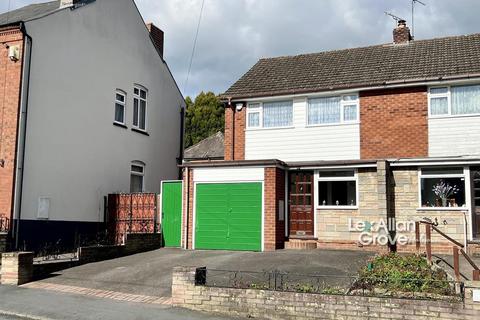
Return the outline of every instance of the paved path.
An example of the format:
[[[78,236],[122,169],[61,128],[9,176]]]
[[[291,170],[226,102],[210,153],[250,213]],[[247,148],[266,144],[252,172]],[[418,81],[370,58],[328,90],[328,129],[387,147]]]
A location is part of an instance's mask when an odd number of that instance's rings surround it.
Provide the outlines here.
[[[169,249],[165,248],[158,250],[80,266],[64,270],[55,274],[52,277],[39,281],[44,284],[53,284],[118,292],[153,297],[171,297],[171,274],[174,266],[206,266],[213,269],[251,271],[269,271],[278,270],[301,274],[332,275],[342,276],[355,274],[358,270],[373,253],[354,251],[340,251],[318,250],[301,251],[297,250],[280,250],[272,252],[245,252],[213,251],[187,251],[179,249]]]
[[[206,314],[187,311],[157,304],[148,304],[118,301],[110,299],[105,299],[82,295],[63,293],[40,289],[36,289],[21,287],[16,287],[0,286],[0,320],[59,320],[63,319],[76,320],[91,320],[95,319],[112,320],[128,319],[143,320],[204,320],[208,319],[217,320],[235,319],[234,318],[224,317],[216,317]]]
[[[433,260],[448,273],[453,277],[455,276],[453,267],[454,263],[453,259],[453,255],[434,255]],[[459,263],[461,278],[461,280],[472,280],[473,272],[472,274],[473,269],[464,257],[460,253],[459,258]],[[476,265],[480,267],[480,257],[470,257]]]

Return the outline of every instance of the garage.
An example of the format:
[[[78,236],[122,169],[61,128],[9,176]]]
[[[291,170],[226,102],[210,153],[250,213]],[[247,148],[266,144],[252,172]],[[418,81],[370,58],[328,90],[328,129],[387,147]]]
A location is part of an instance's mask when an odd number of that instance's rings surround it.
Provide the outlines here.
[[[231,250],[262,251],[262,199],[263,189],[262,182],[223,182],[221,183],[196,183],[195,190],[195,249],[214,249]]]

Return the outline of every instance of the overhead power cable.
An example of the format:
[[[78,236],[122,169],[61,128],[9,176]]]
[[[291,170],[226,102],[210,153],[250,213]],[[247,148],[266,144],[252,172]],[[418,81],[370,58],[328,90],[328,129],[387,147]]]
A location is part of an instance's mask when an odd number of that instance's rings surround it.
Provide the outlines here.
[[[195,35],[193,43],[193,45],[190,60],[186,78],[184,86],[184,95],[186,92],[188,83],[191,70],[195,53],[198,36],[202,18],[202,16],[204,8],[205,0],[202,0],[202,2],[199,16]]]

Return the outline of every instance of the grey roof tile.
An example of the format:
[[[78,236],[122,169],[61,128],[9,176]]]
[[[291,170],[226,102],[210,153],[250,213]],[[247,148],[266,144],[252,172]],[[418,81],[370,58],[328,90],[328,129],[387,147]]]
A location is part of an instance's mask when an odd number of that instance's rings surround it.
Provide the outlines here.
[[[368,87],[397,82],[417,82],[450,77],[466,77],[475,75],[480,76],[480,34],[411,41],[410,43],[397,45],[388,44],[300,55],[261,59],[246,73],[225,92],[221,97],[242,98],[325,91],[337,89]]]
[[[53,1],[42,3],[32,4],[21,8],[0,14],[0,25],[4,25],[18,22],[25,21],[44,15],[59,9],[60,0],[55,0],[57,1]]]
[[[184,158],[187,160],[214,159],[223,159],[224,155],[224,136],[222,132],[217,132],[217,133],[209,137],[186,149],[184,153]]]

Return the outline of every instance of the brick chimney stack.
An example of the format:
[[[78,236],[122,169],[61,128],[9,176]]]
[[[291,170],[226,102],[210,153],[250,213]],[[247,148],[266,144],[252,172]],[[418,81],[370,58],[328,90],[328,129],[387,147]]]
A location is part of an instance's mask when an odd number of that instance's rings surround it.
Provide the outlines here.
[[[407,27],[406,22],[405,20],[398,20],[398,22],[397,26],[393,31],[393,40],[395,44],[403,44],[407,43],[413,39],[410,33],[410,29]]]
[[[148,31],[149,31],[154,43],[156,47],[159,51],[163,59],[164,47],[164,32],[153,24],[154,23],[149,23],[147,24],[146,24]]]

